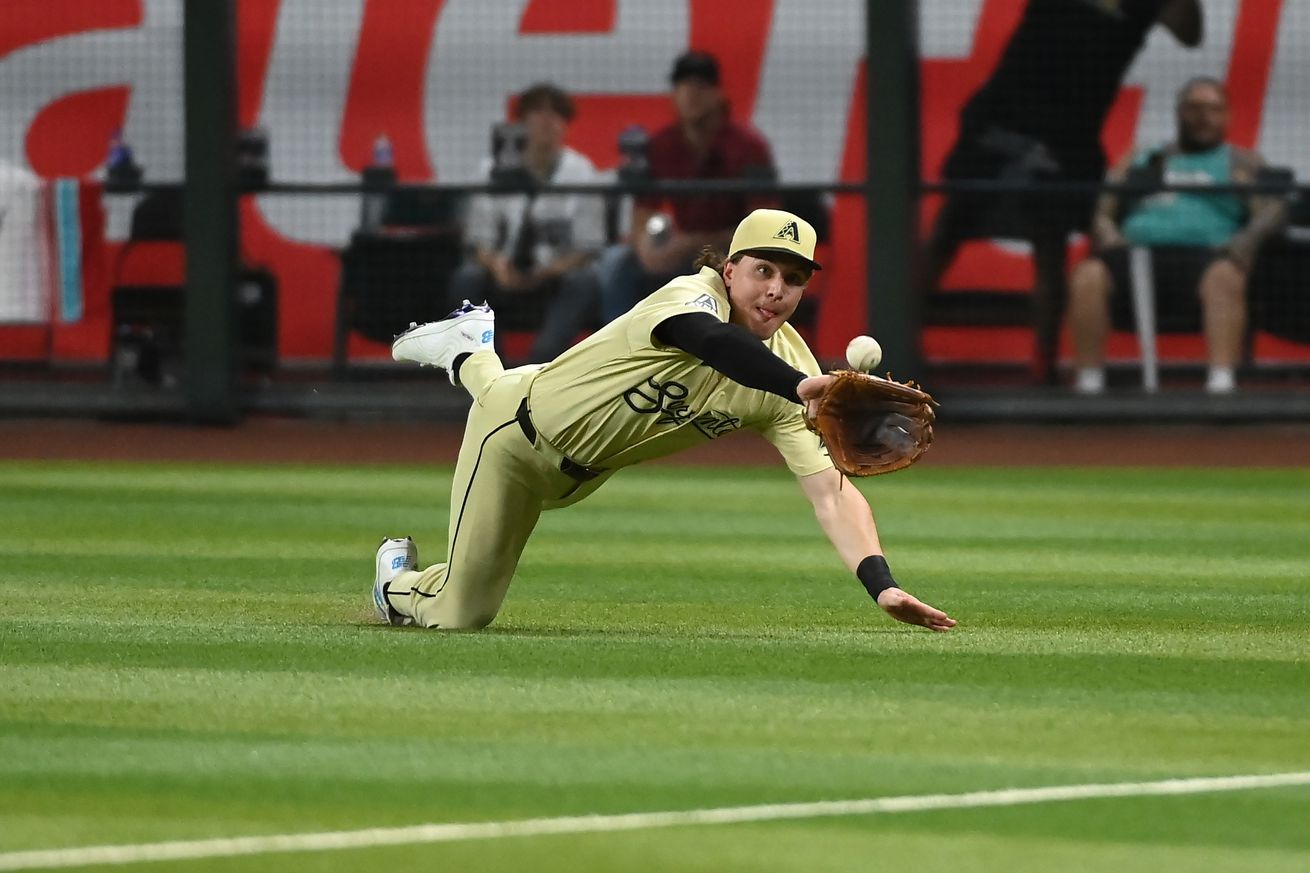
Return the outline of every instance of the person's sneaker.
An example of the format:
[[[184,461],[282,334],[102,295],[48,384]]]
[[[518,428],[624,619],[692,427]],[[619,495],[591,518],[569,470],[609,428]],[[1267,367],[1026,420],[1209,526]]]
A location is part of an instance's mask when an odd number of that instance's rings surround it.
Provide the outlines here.
[[[399,361],[409,361],[446,370],[452,384],[458,384],[453,371],[453,363],[459,355],[494,350],[494,313],[488,304],[474,306],[465,299],[464,304],[442,320],[421,324],[411,323],[409,329],[397,336],[392,344],[392,359]]]
[[[412,619],[399,613],[389,602],[387,587],[402,571],[417,569],[418,558],[416,545],[410,537],[384,539],[377,550],[375,580],[373,586],[373,601],[379,616],[388,623],[395,626],[411,625]]]
[[[1103,368],[1080,368],[1076,371],[1073,388],[1076,394],[1087,396],[1098,395],[1105,393],[1105,373]]]
[[[1225,395],[1234,393],[1237,388],[1234,370],[1230,368],[1214,367],[1209,370],[1205,387],[1206,392],[1212,395]]]

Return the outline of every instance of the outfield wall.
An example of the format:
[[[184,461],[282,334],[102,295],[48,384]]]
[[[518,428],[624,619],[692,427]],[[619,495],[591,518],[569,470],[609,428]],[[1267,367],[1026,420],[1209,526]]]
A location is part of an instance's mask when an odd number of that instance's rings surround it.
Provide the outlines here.
[[[239,3],[238,122],[270,133],[273,180],[290,183],[355,183],[379,135],[390,139],[402,182],[474,182],[492,123],[504,116],[511,96],[532,80],[552,79],[576,95],[580,112],[568,140],[604,170],[615,167],[617,132],[632,122],[655,128],[671,116],[666,87],[670,59],[690,45],[719,55],[734,114],[758,127],[772,143],[782,182],[861,182],[864,162],[863,4],[854,0],[695,0],[386,0],[243,0]],[[181,3],[177,0],[8,0],[0,14],[0,163],[41,180],[95,178],[115,130],[121,129],[153,183],[178,181],[182,172]],[[1310,4],[1296,0],[1205,0],[1206,38],[1201,48],[1187,53],[1158,28],[1128,74],[1102,138],[1112,159],[1136,141],[1156,141],[1170,134],[1173,93],[1192,74],[1211,73],[1228,81],[1235,109],[1233,139],[1310,179]],[[359,220],[359,196],[265,194],[244,199],[241,210],[243,256],[277,277],[277,352],[282,362],[321,361],[330,354],[340,250]],[[959,108],[993,66],[1024,5],[1016,0],[921,0],[922,172],[932,182],[955,133]],[[67,290],[54,281],[21,283],[0,306],[0,360],[103,361],[109,346],[107,290],[135,200],[127,195],[103,198],[104,261],[91,255],[80,277],[83,296],[69,312]],[[854,326],[867,323],[863,200],[852,195],[832,198],[834,228],[814,336],[821,356],[837,358]],[[992,286],[1021,293],[1032,281],[1026,251],[999,242],[971,245],[945,280],[948,287]],[[924,342],[930,355],[959,361],[1023,359],[1027,338],[1019,328],[1006,331],[928,331]],[[1310,348],[1258,336],[1257,359],[1310,361]],[[349,353],[356,359],[381,357],[381,346],[352,336]],[[1177,347],[1184,357],[1197,351],[1194,337]],[[925,225],[936,205],[929,199],[922,210]],[[96,234],[94,215],[83,228]]]

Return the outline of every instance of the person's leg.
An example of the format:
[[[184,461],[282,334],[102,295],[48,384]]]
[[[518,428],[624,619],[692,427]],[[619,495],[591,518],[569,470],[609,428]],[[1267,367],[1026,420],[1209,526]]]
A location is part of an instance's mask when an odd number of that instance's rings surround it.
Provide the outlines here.
[[[1057,385],[1057,366],[1060,332],[1068,296],[1066,278],[1067,234],[1058,226],[1034,233],[1032,241],[1035,277],[1033,304],[1034,349],[1033,376],[1039,384]]]
[[[942,277],[952,262],[969,232],[968,228],[977,217],[978,205],[975,198],[959,195],[949,195],[936,216],[927,240],[919,256],[920,260],[917,270],[922,294],[926,295],[937,291]]]
[[[476,404],[482,404],[484,398],[492,388],[496,386],[505,372],[504,364],[498,354],[486,351],[475,353],[466,358],[459,368],[460,384],[470,395]]]
[[[1112,275],[1105,262],[1098,258],[1090,258],[1075,266],[1070,283],[1069,321],[1074,343],[1076,375],[1075,388],[1085,393],[1096,393],[1104,388],[1104,344],[1110,325],[1109,299],[1114,290]]]
[[[600,296],[600,283],[595,268],[590,264],[562,275],[553,291],[554,298],[546,309],[545,316],[532,347],[531,358],[534,362],[543,362],[552,360],[570,346],[577,334],[587,326],[596,311]]]
[[[474,397],[452,484],[447,560],[424,569],[400,573],[387,587],[390,605],[420,626],[449,629],[479,628],[491,623],[501,606],[523,549],[540,514],[544,500],[557,498],[566,490],[558,480],[562,475],[546,466],[527,441],[514,415],[523,394],[523,375],[506,375],[499,359],[491,352],[479,352],[466,359],[460,369],[461,382]]]
[[[475,304],[488,304],[497,314],[500,325],[510,330],[516,329],[517,317],[516,307],[521,299],[521,295],[504,292],[492,278],[489,270],[471,260],[466,260],[453,275],[448,288],[450,310],[458,308],[465,299]],[[495,337],[495,352],[504,359],[505,353],[502,344],[504,330]]]
[[[1246,301],[1246,275],[1229,259],[1220,259],[1213,262],[1203,273],[1199,286],[1203,321],[1208,353],[1209,371],[1206,388],[1213,393],[1227,393],[1235,390],[1235,371],[1240,361],[1247,320]]]
[[[1033,375],[1040,384],[1058,385],[1058,365],[1060,334],[1069,300],[1068,240],[1071,233],[1086,226],[1086,217],[1092,213],[1094,201],[1086,195],[1048,192],[1032,192],[1020,196],[1018,202],[1028,225],[1028,237],[1032,243],[1035,280],[1032,303],[1034,339]],[[1073,168],[1085,167],[1086,161],[1075,161]],[[1053,159],[1039,146],[1035,153],[1045,154],[1047,160]],[[1100,176],[1074,176],[1080,179],[1096,179]],[[1036,178],[1044,178],[1039,171]]]
[[[919,291],[923,297],[938,290],[941,280],[964,242],[972,237],[990,235],[991,228],[983,227],[989,216],[996,216],[1002,201],[995,195],[958,192],[947,195],[935,218],[927,240],[919,253],[916,268]],[[961,131],[942,164],[941,175],[942,181],[989,180],[998,178],[1002,174],[1007,157],[983,142],[986,131],[962,119]]]
[[[447,301],[450,309],[456,309],[466,299],[476,304],[485,302],[487,291],[491,284],[489,272],[479,264],[470,259],[464,261],[450,278],[447,290]]]
[[[639,299],[638,291],[643,273],[635,253],[626,243],[609,246],[600,256],[595,267],[601,288],[601,318],[605,324],[625,314]]]

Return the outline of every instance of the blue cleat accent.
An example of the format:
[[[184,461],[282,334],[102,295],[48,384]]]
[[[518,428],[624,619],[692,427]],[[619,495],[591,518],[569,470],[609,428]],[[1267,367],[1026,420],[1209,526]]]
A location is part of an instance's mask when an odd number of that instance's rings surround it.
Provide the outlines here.
[[[454,361],[461,355],[484,351],[494,351],[494,311],[486,304],[474,306],[466,299],[463,305],[441,320],[420,325],[412,322],[410,328],[396,337],[392,345],[393,360],[415,362],[421,365],[438,367],[447,371],[452,384],[458,384],[453,371]]]
[[[413,620],[397,611],[390,603],[388,597],[388,585],[403,571],[417,569],[418,558],[416,545],[410,537],[384,539],[378,548],[375,565],[375,578],[373,586],[373,601],[379,616],[390,625],[401,626],[412,624]]]

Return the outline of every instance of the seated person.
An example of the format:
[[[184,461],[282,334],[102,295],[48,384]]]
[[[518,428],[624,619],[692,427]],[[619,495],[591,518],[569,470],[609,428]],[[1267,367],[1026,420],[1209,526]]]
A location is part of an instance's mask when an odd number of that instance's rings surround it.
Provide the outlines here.
[[[754,129],[732,120],[721,86],[718,60],[705,52],[689,51],[677,59],[671,73],[672,99],[678,117],[651,137],[646,155],[651,180],[676,180],[754,178],[772,180],[776,174],[769,145]],[[609,248],[600,265],[603,289],[602,317],[607,323],[630,309],[638,300],[679,275],[692,272],[692,263],[707,246],[723,251],[730,240],[738,218],[765,201],[741,195],[709,195],[671,199],[671,215],[661,215],[661,198],[639,198],[634,205],[629,242]],[[651,217],[664,218],[668,228],[652,234]]]
[[[538,193],[532,192],[475,195],[470,204],[465,238],[472,248],[469,260],[455,273],[450,286],[451,307],[457,307],[464,300],[492,305],[510,327],[540,327],[529,354],[531,361],[549,361],[566,349],[577,335],[594,321],[600,290],[594,259],[604,246],[604,202],[600,195]],[[515,115],[526,131],[521,159],[528,178],[544,187],[554,184],[586,185],[600,183],[594,165],[582,154],[564,145],[564,137],[575,110],[570,96],[554,85],[542,82],[527,89],[516,101]],[[492,179],[493,160],[485,160],[487,177]]]
[[[1154,29],[1161,25],[1184,46],[1197,47],[1203,36],[1203,14],[1198,0],[1116,0],[1104,2],[1057,0],[1027,0],[1018,22],[987,79],[960,111],[958,136],[942,165],[941,176],[946,182],[986,180],[1023,183],[1037,187],[1002,193],[956,190],[945,196],[920,257],[924,294],[933,294],[964,242],[981,237],[1014,237],[1031,242],[1035,283],[1032,298],[1034,337],[1033,375],[1041,383],[1055,383],[1060,321],[1067,299],[1066,256],[1069,234],[1083,231],[1094,206],[1094,192],[1050,190],[1043,183],[1098,182],[1107,172],[1100,134],[1120,91],[1121,81]]]
[[[1235,391],[1235,368],[1241,356],[1246,326],[1246,282],[1261,243],[1283,223],[1284,206],[1279,198],[1200,189],[1196,191],[1164,191],[1147,196],[1127,209],[1121,226],[1118,222],[1119,198],[1111,191],[1100,197],[1092,228],[1094,254],[1075,268],[1071,280],[1070,320],[1075,346],[1075,390],[1090,395],[1104,390],[1103,345],[1112,323],[1122,330],[1133,326],[1129,276],[1128,246],[1148,246],[1152,248],[1158,325],[1162,332],[1193,332],[1204,326],[1209,366],[1206,389],[1213,394]],[[1109,176],[1113,182],[1146,173],[1163,184],[1208,186],[1254,182],[1263,162],[1259,154],[1225,143],[1229,122],[1228,98],[1222,82],[1200,76],[1186,83],[1177,96],[1177,141],[1145,153],[1129,156]]]

